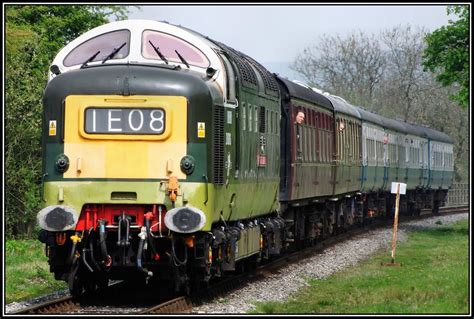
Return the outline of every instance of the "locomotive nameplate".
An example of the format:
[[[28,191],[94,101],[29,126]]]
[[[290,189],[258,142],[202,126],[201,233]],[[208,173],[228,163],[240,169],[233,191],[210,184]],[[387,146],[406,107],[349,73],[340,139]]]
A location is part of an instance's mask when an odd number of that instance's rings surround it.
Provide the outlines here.
[[[82,137],[87,139],[102,140],[165,140],[169,138],[173,129],[173,123],[179,118],[173,119],[174,115],[178,114],[178,108],[187,101],[181,97],[169,97],[168,99],[164,97],[155,97],[147,96],[147,98],[132,98],[126,99],[106,98],[102,100],[91,98],[84,99],[79,102],[81,104],[78,108],[79,132]],[[72,100],[70,95],[67,100]]]
[[[85,132],[89,134],[146,134],[144,135],[162,134],[165,129],[165,119],[166,121],[165,111],[161,108],[139,108],[119,107],[109,108],[89,107],[85,109]]]

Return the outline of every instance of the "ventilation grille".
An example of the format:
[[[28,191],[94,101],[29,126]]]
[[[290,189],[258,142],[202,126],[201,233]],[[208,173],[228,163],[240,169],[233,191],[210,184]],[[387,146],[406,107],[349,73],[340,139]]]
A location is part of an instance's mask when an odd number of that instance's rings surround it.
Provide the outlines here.
[[[214,133],[213,150],[214,148],[213,164],[214,168],[213,183],[217,185],[224,185],[224,110],[223,106],[214,106]]]
[[[259,114],[259,131],[260,133],[264,133],[266,132],[266,128],[265,113],[266,112],[265,107],[261,106],[260,105]]]
[[[245,55],[238,51],[229,47],[222,43],[216,41],[219,45],[226,50],[236,64],[240,74],[241,74],[242,80],[244,85],[256,87],[258,84],[256,75],[250,63],[245,59]]]
[[[265,91],[268,94],[278,95],[279,91],[278,85],[274,78],[274,77],[269,71],[256,61],[248,56],[245,56],[247,60],[248,61],[252,64],[259,73],[264,83]]]

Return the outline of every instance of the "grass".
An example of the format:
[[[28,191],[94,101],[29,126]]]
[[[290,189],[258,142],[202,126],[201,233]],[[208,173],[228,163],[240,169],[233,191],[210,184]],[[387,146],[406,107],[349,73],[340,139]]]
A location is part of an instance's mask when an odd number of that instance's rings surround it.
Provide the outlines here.
[[[6,303],[31,299],[32,298],[59,290],[66,289],[67,286],[65,282],[55,280],[53,274],[49,272],[49,266],[44,251],[44,244],[36,240],[7,240],[5,244],[5,281]]]
[[[442,225],[435,229],[419,231],[410,234],[407,242],[397,245],[395,262],[401,263],[402,267],[389,267],[380,265],[391,261],[390,251],[382,252],[355,268],[348,269],[333,275],[325,280],[309,280],[310,287],[302,289],[297,295],[290,300],[282,303],[276,302],[256,303],[257,307],[252,313],[272,313],[312,314],[316,313],[349,314],[467,314],[469,310],[469,278],[468,274],[469,262],[469,232],[467,219],[450,225]]]

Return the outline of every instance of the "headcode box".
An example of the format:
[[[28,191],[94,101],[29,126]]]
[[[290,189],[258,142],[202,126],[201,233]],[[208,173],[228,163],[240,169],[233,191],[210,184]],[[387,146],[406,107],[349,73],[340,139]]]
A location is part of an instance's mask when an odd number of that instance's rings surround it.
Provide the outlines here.
[[[406,184],[404,183],[392,182],[391,187],[391,193],[396,194],[397,192],[397,186],[400,185],[400,193],[401,195],[405,195],[406,193]]]

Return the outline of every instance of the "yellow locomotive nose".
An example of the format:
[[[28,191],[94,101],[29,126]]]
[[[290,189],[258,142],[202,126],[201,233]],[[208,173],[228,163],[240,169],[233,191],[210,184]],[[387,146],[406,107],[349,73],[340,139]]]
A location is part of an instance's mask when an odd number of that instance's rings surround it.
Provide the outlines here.
[[[168,177],[167,164],[169,160],[177,164],[186,155],[187,117],[187,99],[182,96],[162,96],[138,95],[131,97],[112,95],[71,95],[66,98],[65,105],[64,153],[69,157],[72,166],[62,174],[64,179],[117,178],[132,178],[155,179]],[[186,175],[178,170],[172,173],[179,179],[185,179]],[[165,158],[162,154],[169,154]]]

